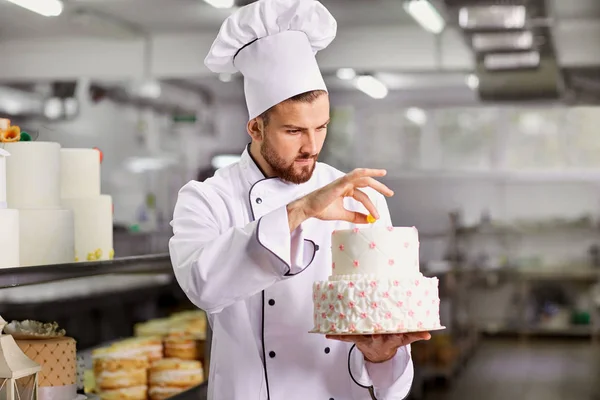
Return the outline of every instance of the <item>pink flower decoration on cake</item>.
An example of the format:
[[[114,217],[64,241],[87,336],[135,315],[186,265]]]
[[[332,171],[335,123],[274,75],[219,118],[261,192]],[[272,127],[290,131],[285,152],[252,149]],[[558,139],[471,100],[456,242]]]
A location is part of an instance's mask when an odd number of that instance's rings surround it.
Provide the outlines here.
[[[321,303],[317,303],[316,308],[319,309],[321,308]]]
[[[395,287],[399,286],[399,282],[396,280],[393,281],[393,286],[395,286]]]
[[[430,310],[427,310],[426,313],[427,316],[430,316],[430,312],[431,314]]]
[[[409,242],[405,242],[404,245],[405,248],[407,248],[411,245],[410,244]]]
[[[332,269],[335,269],[336,265],[335,262],[332,262]]]
[[[357,227],[353,228],[352,232],[356,234],[357,233],[359,233],[359,228],[355,228]]]
[[[420,307],[422,306],[422,301],[418,301],[417,305]]]
[[[336,331],[336,325],[335,323],[331,323],[330,328],[331,331]]]
[[[418,326],[419,329],[423,329],[424,326],[422,322],[418,322],[417,326]]]
[[[320,283],[317,283],[316,286],[316,290],[319,291],[320,289]]]
[[[351,301],[348,303],[348,307],[350,308],[354,308],[355,304],[355,303]]]
[[[401,307],[403,306],[403,302],[401,301],[397,301],[396,305],[398,306],[396,307]]]
[[[396,263],[395,262],[393,259],[390,259],[388,262],[389,265],[392,266]]]
[[[330,283],[328,286],[329,290],[333,290],[334,289],[334,285]]]
[[[354,260],[353,263],[354,267],[359,267],[359,262],[358,260]]]
[[[361,291],[360,293],[359,291],[359,297],[363,298],[367,296],[366,295],[365,291]]]
[[[318,296],[317,297],[317,293],[314,293],[313,296],[313,300],[316,301]]]
[[[394,227],[393,226],[389,226],[388,228],[387,226],[388,231],[390,231],[390,232],[394,230]]]
[[[377,309],[378,307],[378,303],[376,302],[372,302],[371,306],[373,309]]]
[[[404,330],[404,321],[403,323],[402,321],[398,324],[397,329],[400,331]]]
[[[387,319],[391,319],[392,317],[392,316],[391,312],[386,312],[385,317]]]
[[[339,300],[343,300],[344,297],[343,294],[338,294],[337,297]]]
[[[383,327],[379,324],[377,323],[375,324],[374,325],[374,330],[377,331],[383,331]]]
[[[389,298],[389,294],[387,291],[383,293],[383,297],[385,298]]]
[[[377,287],[377,283],[376,281],[372,281],[371,280],[370,285],[372,288],[376,288]]]
[[[325,293],[324,292],[321,296],[321,300],[323,300],[323,301],[327,299],[327,297]]]
[[[406,292],[406,296],[409,297],[413,296],[412,295],[412,293],[410,290]]]
[[[325,319],[326,319],[326,313],[323,312],[321,315],[322,318]]]
[[[420,283],[417,279],[415,282],[415,286],[419,286],[420,284]]]
[[[436,301],[435,299],[433,300],[432,301],[432,305],[435,305]]]
[[[329,308],[332,312],[334,310],[334,306],[335,305],[331,304],[330,303]]]
[[[356,331],[356,328],[354,324],[350,324],[349,329],[350,332],[352,332]]]
[[[375,242],[371,242],[369,246],[371,250],[372,249],[375,249],[376,247],[376,246]]]
[[[408,313],[408,314],[410,317],[414,317],[414,313],[411,309]]]
[[[350,288],[354,288],[355,285],[354,282],[349,282],[348,285]]]
[[[426,297],[429,296],[429,291],[427,290],[426,289],[425,294]]]
[[[360,315],[361,319],[365,319],[367,318],[367,314],[365,313],[361,313]]]
[[[318,324],[317,326],[317,330],[320,331],[321,329],[321,324]]]
[[[344,313],[340,313],[339,316],[340,319],[345,319],[345,317],[346,317]]]
[[[344,245],[342,244],[339,245],[339,250],[342,251],[344,251]]]

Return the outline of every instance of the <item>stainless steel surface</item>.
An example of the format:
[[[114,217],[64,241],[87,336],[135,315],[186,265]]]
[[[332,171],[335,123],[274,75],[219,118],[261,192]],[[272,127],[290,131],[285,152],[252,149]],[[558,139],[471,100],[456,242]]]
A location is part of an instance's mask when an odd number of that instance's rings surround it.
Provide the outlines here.
[[[152,255],[126,257],[107,261],[91,262],[83,262],[63,264],[10,268],[0,269],[0,288],[7,288],[83,277],[112,274],[158,273],[171,273],[172,269],[169,254],[156,254]]]

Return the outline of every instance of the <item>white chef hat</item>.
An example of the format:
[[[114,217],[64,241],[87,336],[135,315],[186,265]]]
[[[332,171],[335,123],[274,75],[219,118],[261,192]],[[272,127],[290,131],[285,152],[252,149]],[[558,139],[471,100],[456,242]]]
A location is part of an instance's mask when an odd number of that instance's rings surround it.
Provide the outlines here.
[[[317,52],[327,47],[336,36],[337,26],[336,20],[322,4],[315,0],[259,0],[238,10],[225,20],[205,60],[205,65],[215,73],[233,73],[239,71],[243,74],[246,101],[250,119],[255,118],[273,106],[296,95],[313,90],[327,90],[315,57]]]

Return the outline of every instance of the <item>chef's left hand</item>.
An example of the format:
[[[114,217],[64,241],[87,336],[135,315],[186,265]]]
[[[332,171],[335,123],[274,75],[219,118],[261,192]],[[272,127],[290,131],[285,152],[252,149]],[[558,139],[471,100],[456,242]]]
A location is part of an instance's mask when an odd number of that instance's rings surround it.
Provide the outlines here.
[[[362,352],[366,360],[373,363],[379,363],[387,361],[393,358],[396,354],[398,348],[409,345],[417,341],[431,339],[431,334],[427,332],[418,332],[416,333],[394,334],[364,335],[357,336],[353,335],[326,335],[326,338],[348,342],[355,343],[357,348]]]

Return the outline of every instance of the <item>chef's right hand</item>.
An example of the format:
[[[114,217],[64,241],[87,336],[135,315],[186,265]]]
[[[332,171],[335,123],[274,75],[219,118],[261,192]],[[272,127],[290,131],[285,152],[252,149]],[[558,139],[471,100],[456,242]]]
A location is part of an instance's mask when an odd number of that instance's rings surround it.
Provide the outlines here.
[[[380,169],[364,169],[360,168],[353,171],[325,186],[293,202],[288,205],[288,212],[290,231],[295,230],[305,219],[314,218],[325,220],[339,220],[357,224],[364,224],[368,223],[366,214],[350,211],[345,208],[343,201],[345,197],[351,197],[363,204],[372,216],[376,219],[380,218],[378,212],[366,193],[359,188],[371,187],[385,196],[390,197],[394,194],[392,190],[374,178],[385,176],[387,171]]]

